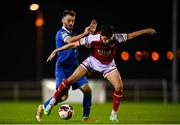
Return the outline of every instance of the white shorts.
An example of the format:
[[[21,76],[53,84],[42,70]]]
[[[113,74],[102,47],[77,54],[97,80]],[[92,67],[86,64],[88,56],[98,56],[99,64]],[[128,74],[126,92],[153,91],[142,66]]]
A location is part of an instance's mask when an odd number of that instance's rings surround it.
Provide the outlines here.
[[[106,78],[106,76],[110,73],[115,70],[117,70],[116,65],[114,61],[114,60],[109,64],[103,64],[98,60],[92,56],[89,57],[81,63],[81,67],[82,65],[87,71],[90,70],[91,72],[91,70],[95,71],[94,70],[99,72],[102,73],[104,78]]]

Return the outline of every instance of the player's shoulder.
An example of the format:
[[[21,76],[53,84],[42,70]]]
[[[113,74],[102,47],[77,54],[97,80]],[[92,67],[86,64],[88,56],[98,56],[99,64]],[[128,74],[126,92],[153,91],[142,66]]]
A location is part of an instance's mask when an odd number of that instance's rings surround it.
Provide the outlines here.
[[[127,39],[127,33],[114,33],[113,35],[113,39],[118,41],[121,42],[125,42]]]
[[[125,37],[124,36],[128,34],[126,33],[114,33],[113,36],[113,38]]]
[[[66,30],[62,28],[58,30],[56,34],[56,38],[59,38],[63,39],[68,36],[69,36],[68,30],[67,32]]]
[[[62,28],[61,28],[57,30],[56,35],[56,36],[61,35],[64,33],[67,33],[65,32],[67,31]]]
[[[68,33],[65,29],[62,28],[58,30],[60,31],[56,32],[60,34]]]
[[[89,40],[90,39],[93,41],[99,41],[100,39],[100,33],[98,32],[94,34],[90,34],[89,36]]]

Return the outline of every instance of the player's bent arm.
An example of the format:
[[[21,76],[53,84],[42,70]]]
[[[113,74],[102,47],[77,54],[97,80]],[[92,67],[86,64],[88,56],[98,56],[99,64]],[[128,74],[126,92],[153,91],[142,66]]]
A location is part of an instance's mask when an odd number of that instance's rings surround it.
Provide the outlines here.
[[[76,36],[70,37],[69,37],[64,41],[67,43],[71,43],[76,41],[87,35],[89,33],[84,32]]]
[[[127,34],[127,40],[130,40],[142,35],[145,34],[153,35],[153,34],[157,32],[152,28],[148,28],[146,29],[140,30],[130,33]]]
[[[49,62],[50,61],[56,56],[57,52],[62,51],[67,49],[74,48],[78,46],[80,46],[80,42],[78,41],[71,43],[65,45],[61,47],[56,49],[51,53],[46,62]]]
[[[92,20],[89,26],[85,28],[84,32],[76,36],[66,38],[65,41],[65,42],[70,43],[74,42],[81,39],[83,37],[84,37],[90,33],[91,34],[93,34],[95,32],[97,25],[97,24],[96,20]]]

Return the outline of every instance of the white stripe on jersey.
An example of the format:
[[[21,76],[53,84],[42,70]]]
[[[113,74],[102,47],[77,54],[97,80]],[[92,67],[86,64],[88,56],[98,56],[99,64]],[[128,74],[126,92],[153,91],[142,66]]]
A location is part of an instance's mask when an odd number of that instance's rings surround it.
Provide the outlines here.
[[[66,30],[63,32],[61,32],[62,37],[64,42],[66,42],[66,39],[70,37],[70,31],[63,26],[62,25],[62,29]]]
[[[65,31],[63,32],[61,32],[62,37],[64,42],[65,42],[65,40],[69,37],[70,37],[68,33]]]
[[[86,37],[80,39],[80,45],[90,48],[91,46],[91,42],[94,41],[100,41],[100,34],[95,34],[97,35],[89,35]]]
[[[85,46],[89,48],[91,47],[91,42],[94,41],[100,41],[100,34],[95,34],[97,35],[89,35],[86,37],[80,39],[80,45]],[[117,40],[119,43],[124,42],[127,40],[127,34],[126,33],[120,34],[122,33],[117,33],[113,34],[113,35],[112,39]]]
[[[119,43],[124,42],[127,40],[127,34],[125,33],[121,34],[119,33],[115,33],[113,36],[113,38],[119,42]]]

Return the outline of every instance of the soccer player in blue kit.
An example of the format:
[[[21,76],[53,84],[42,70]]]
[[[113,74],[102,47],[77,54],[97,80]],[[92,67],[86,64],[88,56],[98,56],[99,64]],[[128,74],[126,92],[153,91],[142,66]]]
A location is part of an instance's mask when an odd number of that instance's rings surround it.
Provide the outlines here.
[[[84,32],[78,35],[77,36],[76,32],[72,31],[74,26],[76,14],[77,13],[73,10],[64,10],[62,17],[62,23],[63,25],[61,29],[57,32],[56,37],[56,48],[59,48],[69,43],[74,42],[89,34],[90,32],[90,34],[94,33],[96,29],[97,23],[94,19],[89,26],[85,28]],[[71,76],[74,71],[79,65],[78,61],[78,57],[77,48],[73,48],[62,52],[59,52],[57,55],[56,67],[55,71],[56,81],[56,89],[59,87],[63,80],[69,78],[67,77]],[[83,77],[79,79],[76,83],[77,84],[72,85],[72,89],[74,90],[76,89],[80,89],[84,95],[83,98],[83,121],[87,121],[91,120],[89,118],[91,106],[91,89],[86,78],[86,77],[83,76]],[[51,100],[53,96],[51,98],[47,100],[44,104],[40,104],[37,108],[36,116],[36,120],[39,122],[41,121],[43,116],[43,111],[45,115],[49,115],[44,112],[44,109],[47,107]],[[61,98],[60,97],[56,103],[56,104],[66,100],[68,97],[68,89]]]

